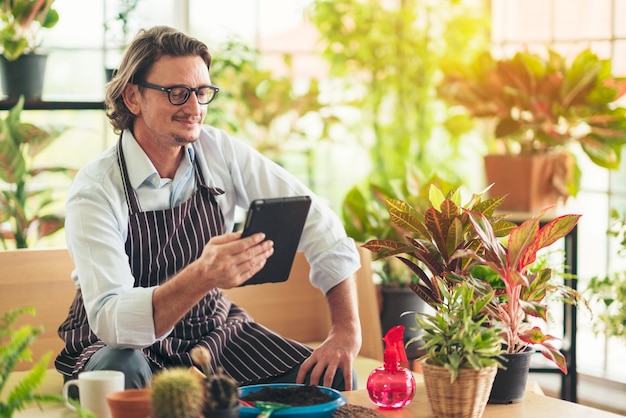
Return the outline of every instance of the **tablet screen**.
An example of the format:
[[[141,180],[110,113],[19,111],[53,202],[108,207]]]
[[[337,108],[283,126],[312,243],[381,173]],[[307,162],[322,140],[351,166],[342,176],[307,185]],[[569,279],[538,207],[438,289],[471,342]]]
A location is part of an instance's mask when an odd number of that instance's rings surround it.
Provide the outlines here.
[[[250,205],[244,225],[242,237],[248,236],[254,233],[261,232],[266,233],[266,238],[274,242],[274,253],[267,261],[263,269],[242,285],[246,285],[273,282],[282,282],[288,279],[312,199],[308,196],[289,197],[253,200]]]

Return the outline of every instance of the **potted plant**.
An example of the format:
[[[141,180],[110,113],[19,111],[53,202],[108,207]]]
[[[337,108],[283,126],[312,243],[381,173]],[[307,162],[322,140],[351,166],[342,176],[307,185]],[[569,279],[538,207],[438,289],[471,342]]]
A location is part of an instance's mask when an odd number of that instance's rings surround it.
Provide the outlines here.
[[[489,325],[489,316],[485,313],[486,307],[494,296],[494,292],[480,293],[467,281],[450,288],[443,279],[436,277],[435,281],[441,296],[441,303],[437,303],[434,314],[419,314],[415,316],[416,322],[423,332],[419,338],[423,340],[426,353],[423,358],[422,367],[427,397],[435,416],[442,418],[478,418],[482,416],[492,388],[498,367],[503,367],[500,358],[503,341],[501,328]]]
[[[60,395],[38,393],[37,389],[42,385],[52,353],[48,353],[38,360],[32,368],[6,396],[2,393],[15,366],[19,361],[31,360],[31,354],[30,346],[42,331],[40,327],[29,325],[23,325],[17,329],[12,328],[19,316],[28,313],[35,316],[35,310],[31,307],[26,307],[8,310],[0,318],[0,396],[0,417],[11,418],[15,412],[20,411],[30,404],[49,403],[65,404],[66,400]],[[77,402],[69,400],[77,411],[79,416],[85,418],[93,418],[93,414],[80,407]]]
[[[405,342],[407,346],[407,354],[411,352],[413,358],[419,357],[423,352],[420,339],[415,338],[420,335],[420,328],[414,326],[411,315],[403,315],[404,312],[427,312],[426,306],[443,302],[438,295],[438,288],[432,278],[438,276],[443,277],[448,273],[465,274],[468,267],[467,262],[450,259],[454,249],[469,246],[474,237],[468,217],[460,208],[460,189],[451,189],[447,191],[450,197],[446,199],[443,191],[433,183],[422,188],[419,196],[410,195],[404,200],[381,197],[385,199],[388,226],[378,231],[384,240],[371,239],[371,234],[363,246],[378,254],[374,262],[387,261],[387,264],[392,265],[391,259],[406,264],[411,268],[401,267],[413,277],[404,288],[408,293],[405,297],[415,301],[415,308],[400,304],[395,299],[389,303],[390,310],[397,315],[402,315],[401,320],[407,329],[405,333]],[[515,225],[505,219],[504,215],[494,213],[504,198],[483,199],[484,193],[473,196],[467,207],[486,214],[502,237]],[[406,252],[411,253],[412,257],[423,265],[426,271],[411,264],[409,259],[402,257],[391,257]],[[408,234],[420,234],[421,247],[416,249],[417,242],[408,242]],[[455,231],[448,240],[449,231]],[[417,203],[420,209],[416,209],[413,202]],[[395,289],[388,285],[388,289]]]
[[[6,250],[11,242],[15,248],[27,248],[38,239],[52,234],[63,228],[64,216],[56,211],[54,207],[56,200],[50,187],[37,181],[49,174],[59,174],[71,177],[76,173],[75,169],[60,166],[42,167],[36,164],[36,157],[58,138],[65,128],[57,127],[40,127],[20,120],[25,98],[20,97],[15,106],[9,110],[6,118],[0,120],[0,240]]]
[[[589,49],[582,50],[569,64],[565,57],[550,49],[543,55],[526,51],[517,52],[513,57],[499,59],[488,53],[481,54],[469,65],[448,65],[443,68],[444,76],[438,87],[439,97],[468,111],[471,117],[485,121],[494,127],[490,150],[485,157],[487,184],[493,183],[492,193],[496,196],[510,194],[502,205],[503,210],[533,212],[577,194],[580,180],[580,171],[573,151],[577,145],[596,165],[611,169],[618,168],[621,158],[621,148],[626,142],[626,109],[616,103],[626,92],[626,80],[611,76],[611,61],[600,58]],[[528,184],[520,183],[521,179],[529,179]],[[460,125],[449,123],[448,127]]]
[[[204,387],[204,402],[203,413],[206,418],[238,418],[240,413],[239,390],[237,382],[229,376],[219,367],[217,371],[213,372],[211,366],[211,356],[209,350],[201,346],[196,346],[190,352],[193,361],[202,371],[201,381]]]
[[[539,349],[544,356],[555,364],[563,373],[567,374],[567,363],[561,351],[552,344],[556,337],[544,334],[540,327],[527,320],[530,316],[546,323],[548,319],[548,310],[547,297],[551,295],[566,303],[587,303],[579,292],[565,285],[552,282],[553,268],[544,267],[537,271],[532,268],[540,250],[549,246],[567,235],[578,222],[580,215],[570,214],[558,216],[541,226],[541,218],[550,208],[546,208],[535,216],[525,221],[511,230],[505,246],[496,236],[492,227],[481,214],[469,213],[472,225],[479,237],[483,251],[478,252],[470,248],[459,252],[458,256],[468,256],[478,262],[481,267],[475,269],[475,276],[480,282],[502,289],[487,307],[494,321],[504,326],[508,369],[512,371],[513,363],[518,364],[524,378],[517,386],[503,384],[510,378],[510,374],[499,373],[490,399],[491,403],[506,403],[517,402],[523,399],[530,359],[533,348]]]
[[[176,367],[168,369],[164,369],[153,376],[151,387],[151,403],[154,418],[200,418],[202,415],[202,411],[204,399],[204,389],[201,381],[186,369],[181,367]]]
[[[2,88],[5,95],[10,99],[16,99],[22,94],[28,99],[40,99],[43,87],[43,81],[47,56],[47,54],[36,53],[41,43],[40,33],[42,29],[48,29],[54,27],[59,19],[58,13],[52,6],[55,0],[1,0],[0,5],[0,40],[2,71]]]
[[[435,188],[431,188],[431,206],[422,216],[405,202],[389,201],[388,206],[392,221],[406,233],[405,241],[387,240],[372,240],[363,245],[383,257],[398,256],[420,280],[411,287],[435,310],[442,302],[442,296],[436,281],[442,278],[450,288],[469,280],[479,291],[490,292],[495,289],[496,295],[485,308],[493,325],[501,325],[505,331],[506,354],[530,352],[532,347],[536,347],[566,374],[565,356],[550,343],[554,338],[543,333],[540,328],[527,321],[528,317],[534,317],[541,321],[547,321],[547,295],[554,295],[566,302],[577,303],[584,298],[574,289],[551,280],[552,270],[549,266],[537,272],[530,268],[540,250],[550,245],[566,235],[578,221],[580,215],[563,215],[547,222],[544,226],[540,227],[542,212],[519,225],[506,220],[504,215],[493,215],[505,197],[482,199],[483,192],[474,196],[463,206],[458,191],[445,196]],[[502,402],[518,401],[523,394],[528,368],[527,362],[521,390]],[[500,241],[508,236],[507,246]],[[497,399],[493,396],[491,401],[495,403]]]

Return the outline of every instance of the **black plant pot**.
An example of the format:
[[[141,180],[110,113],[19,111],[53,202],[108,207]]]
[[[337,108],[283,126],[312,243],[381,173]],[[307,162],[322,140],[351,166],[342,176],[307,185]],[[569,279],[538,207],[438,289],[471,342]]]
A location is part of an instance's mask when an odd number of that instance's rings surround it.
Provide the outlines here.
[[[503,363],[507,369],[498,369],[492,388],[488,403],[493,404],[508,404],[520,402],[523,400],[528,377],[531,357],[534,351],[530,346],[525,352],[510,354],[504,354],[502,355],[507,361]]]
[[[241,408],[239,404],[237,406],[229,408],[217,409],[213,410],[205,409],[203,413],[204,418],[238,418],[240,415],[240,410]]]
[[[413,314],[401,315],[406,312],[424,312],[426,304],[414,291],[407,287],[403,287],[381,286],[382,297],[381,324],[383,335],[390,329],[397,325],[402,325],[405,327],[404,338],[405,345],[412,338],[419,336],[420,332],[415,329],[417,325]],[[421,355],[420,350],[421,344],[414,343],[405,348],[408,359],[415,359]]]
[[[20,95],[24,95],[25,100],[40,100],[42,95],[46,64],[48,56],[44,54],[31,54],[22,54],[17,60],[11,61],[7,60],[3,55],[0,55],[0,61],[2,72],[2,90],[5,96],[9,99],[17,99]]]

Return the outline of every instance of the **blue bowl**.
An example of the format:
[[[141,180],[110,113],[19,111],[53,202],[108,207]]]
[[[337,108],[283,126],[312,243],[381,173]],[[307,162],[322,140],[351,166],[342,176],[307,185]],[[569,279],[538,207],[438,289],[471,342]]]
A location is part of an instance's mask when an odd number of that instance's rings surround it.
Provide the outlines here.
[[[319,388],[325,393],[331,396],[333,400],[326,403],[308,406],[296,406],[274,411],[271,415],[273,417],[287,417],[310,418],[330,418],[335,410],[341,406],[347,403],[347,398],[338,391],[334,389],[320,386]],[[298,386],[305,386],[300,384],[274,384],[254,385],[239,387],[240,398],[246,395],[260,390],[265,387],[276,388]],[[240,410],[240,417],[256,417],[262,412],[260,408],[252,407],[242,406]]]

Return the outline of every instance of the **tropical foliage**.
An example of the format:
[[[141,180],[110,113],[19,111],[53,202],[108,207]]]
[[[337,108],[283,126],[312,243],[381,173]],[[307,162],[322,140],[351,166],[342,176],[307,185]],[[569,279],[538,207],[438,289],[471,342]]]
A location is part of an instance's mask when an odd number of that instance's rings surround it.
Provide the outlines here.
[[[14,324],[20,316],[27,313],[35,316],[35,310],[31,307],[27,307],[9,310],[0,317],[0,396],[0,417],[11,418],[15,412],[20,411],[30,404],[37,403],[56,403],[65,404],[65,399],[59,395],[36,393],[37,389],[42,385],[52,353],[48,353],[41,357],[19,382],[13,386],[9,393],[3,394],[11,373],[19,361],[32,361],[31,344],[44,329],[30,325],[24,325],[14,330]],[[80,417],[95,417],[91,413],[80,408],[73,400]]]
[[[423,313],[415,315],[417,324],[423,332],[414,339],[424,341],[423,349],[427,351],[423,358],[428,358],[434,365],[446,368],[451,373],[451,383],[458,377],[459,369],[470,368],[477,370],[492,366],[502,367],[501,357],[503,340],[501,334],[503,330],[497,326],[489,326],[489,316],[485,314],[486,307],[495,295],[493,291],[485,294],[480,294],[467,282],[463,282],[456,286],[450,288],[439,278],[435,278],[443,302],[437,303],[434,314]]]
[[[21,96],[15,106],[9,110],[6,118],[0,120],[0,239],[5,249],[12,245],[17,248],[27,248],[39,239],[52,234],[64,227],[64,216],[56,198],[50,182],[42,181],[53,175],[59,175],[71,178],[77,170],[68,167],[56,166],[45,167],[37,164],[36,158],[61,135],[65,128],[59,127],[40,127],[20,120],[25,100]]]
[[[481,54],[469,65],[459,65],[453,61],[442,67],[445,75],[438,87],[438,96],[454,105],[459,105],[468,111],[471,117],[487,121],[494,126],[492,136],[497,140],[491,152],[520,153],[524,154],[543,153],[558,150],[573,152],[572,146],[578,145],[595,164],[610,169],[618,169],[621,159],[622,146],[626,143],[626,109],[616,102],[626,94],[626,80],[612,76],[612,64],[610,59],[601,59],[589,49],[582,50],[570,63],[566,57],[549,48],[544,55],[526,51],[517,52],[513,57],[499,59],[488,53]],[[576,195],[579,187],[580,171],[577,164],[567,186],[570,194]],[[448,127],[456,126],[458,133],[473,125],[465,120],[462,124],[448,123]],[[461,119],[456,113],[456,121]]]
[[[59,17],[58,13],[52,6],[55,0],[2,0],[0,3],[0,44],[2,48],[2,53],[9,61],[13,61],[19,58],[22,54],[34,52],[39,46],[41,42],[40,35],[41,29],[48,29],[53,27],[58,23]]]
[[[531,324],[528,317],[534,317],[547,322],[547,296],[552,295],[567,303],[578,303],[584,298],[572,288],[551,280],[552,268],[546,267],[537,272],[531,268],[537,257],[539,251],[567,235],[576,224],[581,215],[566,215],[560,216],[542,225],[543,212],[518,225],[504,219],[504,215],[494,215],[494,211],[503,201],[503,196],[482,200],[483,192],[472,196],[468,203],[462,206],[460,194],[456,191],[444,195],[441,191],[433,187],[430,194],[430,206],[422,216],[404,201],[387,200],[388,208],[392,222],[404,232],[405,240],[382,239],[369,241],[363,246],[378,254],[377,258],[396,256],[417,276],[418,282],[411,285],[414,291],[435,309],[443,303],[443,296],[438,281],[442,280],[451,288],[467,281],[476,287],[477,291],[488,293],[495,290],[495,295],[485,307],[491,323],[503,326],[507,352],[511,353],[523,351],[529,346],[536,345],[545,355],[566,373],[565,359],[562,354],[551,342],[555,338],[544,334],[540,328]],[[501,287],[494,286],[494,277],[500,279]]]

